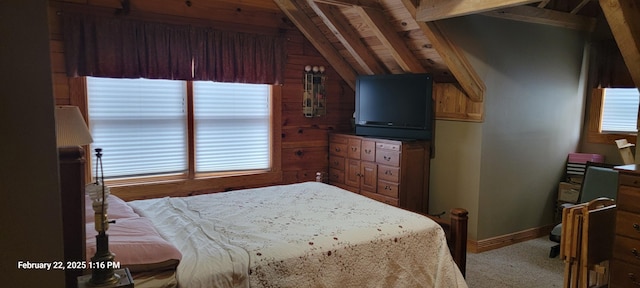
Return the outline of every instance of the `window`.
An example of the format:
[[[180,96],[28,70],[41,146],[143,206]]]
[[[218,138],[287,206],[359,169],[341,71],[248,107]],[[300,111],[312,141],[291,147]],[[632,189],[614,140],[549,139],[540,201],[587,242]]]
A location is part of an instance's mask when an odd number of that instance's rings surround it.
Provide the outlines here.
[[[196,81],[193,86],[194,96],[194,101],[196,172],[219,172],[233,170],[264,169],[269,168],[270,151],[269,146],[270,109],[269,104],[269,85],[253,85],[230,83],[219,83],[203,81]]]
[[[105,178],[138,178],[146,176],[160,176],[179,175],[194,179],[197,174],[254,170],[268,170],[271,165],[271,89],[269,85],[219,83],[206,81],[186,81],[139,79],[118,79],[87,77],[88,112],[91,132],[94,139],[93,147],[103,148],[104,153],[103,162]],[[193,123],[193,132],[189,130],[191,120]],[[193,147],[193,153],[189,153],[189,147]]]
[[[597,88],[593,90],[589,106],[589,112],[587,126],[587,141],[591,143],[610,144],[615,145],[615,140],[620,139],[626,139],[630,143],[636,143],[638,113],[639,101],[639,93],[637,88]]]
[[[637,128],[638,108],[640,96],[637,88],[609,88],[604,89],[602,118],[601,123],[601,132],[606,133],[637,133]]]

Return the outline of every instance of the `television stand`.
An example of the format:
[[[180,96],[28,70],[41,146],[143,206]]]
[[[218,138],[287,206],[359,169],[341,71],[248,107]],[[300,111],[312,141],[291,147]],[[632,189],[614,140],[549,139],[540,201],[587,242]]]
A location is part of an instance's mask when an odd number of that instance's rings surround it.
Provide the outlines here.
[[[331,133],[329,137],[329,183],[342,188],[394,206],[421,213],[428,214],[430,154],[431,143],[428,141],[412,139],[396,140],[338,133]]]

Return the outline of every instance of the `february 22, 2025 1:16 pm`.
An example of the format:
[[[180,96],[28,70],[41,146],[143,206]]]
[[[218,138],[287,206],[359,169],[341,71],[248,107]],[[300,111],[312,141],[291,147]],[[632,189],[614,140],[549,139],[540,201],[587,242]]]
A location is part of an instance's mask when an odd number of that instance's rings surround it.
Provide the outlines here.
[[[99,262],[83,261],[71,261],[63,262],[65,261],[42,262],[18,261],[17,266],[18,269],[31,270],[55,270],[78,269],[120,269],[120,262],[116,261]]]

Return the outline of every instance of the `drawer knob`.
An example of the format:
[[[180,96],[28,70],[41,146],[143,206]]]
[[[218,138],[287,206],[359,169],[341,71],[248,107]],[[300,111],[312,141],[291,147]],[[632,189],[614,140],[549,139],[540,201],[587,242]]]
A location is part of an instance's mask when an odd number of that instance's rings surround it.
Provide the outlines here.
[[[384,189],[387,190],[391,190],[391,187],[387,186],[385,186]]]
[[[634,285],[639,286],[640,286],[640,282],[636,280],[635,274],[633,273],[628,273],[627,275],[630,280]]]
[[[631,251],[631,252],[635,257],[640,259],[640,257],[639,253],[636,248],[633,248]]]
[[[391,160],[391,157],[385,156],[383,156],[384,160],[389,161]]]
[[[336,152],[340,152],[342,150],[340,148],[336,148],[334,149]]]
[[[367,154],[371,154],[372,150],[370,149],[366,149],[363,151]]]
[[[356,147],[351,147],[351,149],[353,152],[357,151],[358,148]]]
[[[392,171],[388,170],[386,170],[385,173],[385,175],[392,175]]]
[[[633,227],[636,231],[640,232],[640,225],[637,223],[635,223],[634,222]]]

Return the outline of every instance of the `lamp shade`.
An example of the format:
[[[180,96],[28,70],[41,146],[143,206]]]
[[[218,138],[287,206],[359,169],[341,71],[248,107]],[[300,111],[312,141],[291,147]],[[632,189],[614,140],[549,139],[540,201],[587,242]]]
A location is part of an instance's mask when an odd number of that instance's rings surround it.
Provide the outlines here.
[[[75,146],[80,146],[89,144],[93,142],[91,135],[87,126],[78,107],[74,106],[57,106],[55,110],[57,145],[58,147]]]

